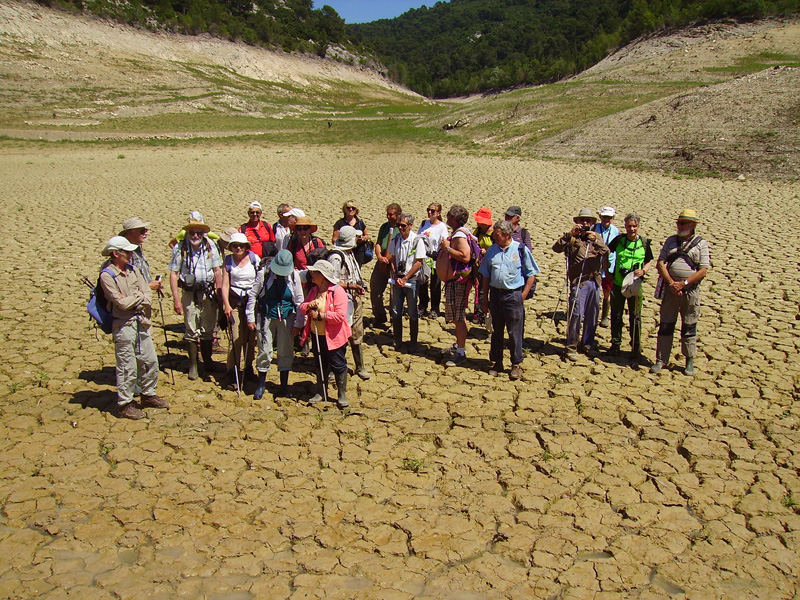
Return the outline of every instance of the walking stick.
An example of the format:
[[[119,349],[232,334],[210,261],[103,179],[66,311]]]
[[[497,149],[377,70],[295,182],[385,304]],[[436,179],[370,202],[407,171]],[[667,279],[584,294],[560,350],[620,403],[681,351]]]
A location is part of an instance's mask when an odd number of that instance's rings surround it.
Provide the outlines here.
[[[314,334],[316,339],[317,347],[317,351],[318,363],[320,371],[320,380],[322,384],[323,400],[327,403],[328,400],[327,395],[327,383],[322,365],[321,350],[319,339],[319,335],[315,329]]]
[[[241,397],[238,370],[238,360],[236,360],[235,351],[235,345],[233,342],[233,327],[230,319],[227,319],[228,323],[229,347],[229,354],[233,349],[234,359],[234,371],[236,387],[237,397]],[[234,346],[232,350],[230,346]]]
[[[165,340],[165,346],[167,351],[168,361],[171,376],[172,384],[175,385],[174,372],[171,353],[169,347],[163,307],[163,300],[164,294],[162,290],[157,290],[157,294],[159,303],[159,308],[162,321],[162,328],[164,332]],[[157,277],[157,281],[161,281],[161,276]]]

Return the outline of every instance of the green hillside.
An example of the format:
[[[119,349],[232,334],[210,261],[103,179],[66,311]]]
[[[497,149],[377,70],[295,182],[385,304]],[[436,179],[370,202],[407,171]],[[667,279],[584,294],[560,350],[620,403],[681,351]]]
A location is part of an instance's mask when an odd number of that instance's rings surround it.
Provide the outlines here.
[[[798,0],[453,0],[410,11],[395,19],[348,26],[347,30],[355,41],[373,50],[389,68],[390,77],[425,96],[441,98],[555,81],[588,68],[616,49],[641,35],[704,20],[730,18],[746,20],[798,11]]]

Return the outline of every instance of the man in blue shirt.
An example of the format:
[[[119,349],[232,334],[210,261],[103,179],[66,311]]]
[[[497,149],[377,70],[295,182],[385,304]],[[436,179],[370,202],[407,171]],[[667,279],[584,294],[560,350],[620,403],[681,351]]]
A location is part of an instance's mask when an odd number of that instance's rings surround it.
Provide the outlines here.
[[[603,296],[600,327],[609,327],[609,311],[611,290],[614,278],[616,255],[612,251],[603,262],[601,287]],[[606,246],[620,234],[619,229],[612,224],[615,214],[615,209],[610,206],[605,206],[598,211],[599,223],[595,223],[591,230],[600,234]]]
[[[483,277],[482,311],[491,313],[493,327],[490,347],[491,375],[496,376],[503,370],[504,330],[508,330],[512,365],[510,375],[511,380],[521,379],[521,363],[523,358],[524,306],[523,300],[527,295],[535,282],[535,277],[540,271],[528,247],[512,239],[512,223],[500,219],[494,224],[493,237],[495,243],[488,249],[478,271]]]

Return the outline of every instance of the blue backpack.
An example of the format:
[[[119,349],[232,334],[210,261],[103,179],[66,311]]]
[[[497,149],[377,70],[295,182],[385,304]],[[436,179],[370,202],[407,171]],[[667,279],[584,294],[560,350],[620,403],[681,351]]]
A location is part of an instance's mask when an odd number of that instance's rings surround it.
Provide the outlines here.
[[[108,334],[112,333],[113,318],[109,306],[109,302],[106,297],[102,287],[98,276],[97,284],[91,293],[90,298],[86,306],[90,316],[90,320],[94,320],[96,325],[103,332]],[[106,272],[111,275],[115,281],[117,276],[108,268],[103,268],[100,273]]]

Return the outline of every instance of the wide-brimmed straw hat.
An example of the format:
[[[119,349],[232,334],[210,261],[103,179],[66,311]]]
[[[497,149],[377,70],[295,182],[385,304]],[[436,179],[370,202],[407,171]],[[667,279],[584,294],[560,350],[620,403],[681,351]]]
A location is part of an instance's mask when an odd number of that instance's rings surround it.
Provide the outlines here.
[[[132,243],[126,238],[122,236],[115,236],[110,238],[101,253],[104,256],[110,256],[113,251],[133,251],[137,249],[138,245]]]
[[[194,230],[199,230],[204,233],[208,233],[210,231],[210,227],[201,221],[192,219],[190,219],[188,223],[181,228],[185,231]]]
[[[310,232],[313,233],[317,231],[318,227],[314,224],[310,218],[306,216],[302,216],[297,218],[295,225],[294,224],[295,229],[300,226],[310,226]]]
[[[229,227],[225,227],[220,234],[220,240],[227,244],[230,243],[232,234],[239,233],[239,231],[237,228],[232,226],[227,226]]]
[[[641,292],[643,279],[642,277],[637,277],[634,271],[627,274],[622,283],[621,291],[625,298],[630,298],[636,296]]]
[[[340,228],[338,237],[335,243],[336,246],[346,250],[355,248],[357,244],[357,237],[362,235],[362,231],[358,230],[351,226],[347,225]]]
[[[685,220],[689,221],[698,222],[699,220],[696,211],[693,209],[684,209],[677,218],[680,220]]]
[[[286,249],[281,249],[269,264],[269,270],[278,276],[286,276],[290,275],[294,268],[294,261],[292,253]]]
[[[339,282],[339,277],[337,272],[333,265],[326,260],[317,260],[314,264],[309,266],[307,270],[318,272],[326,278],[330,283],[335,284]]]
[[[572,219],[576,224],[580,220],[586,218],[592,219],[593,223],[597,221],[597,218],[590,208],[584,208],[580,209],[579,214]]]
[[[251,244],[250,243],[245,234],[238,232],[234,232],[230,237],[228,244],[240,244],[245,246],[249,248]]]
[[[493,225],[492,212],[489,208],[483,207],[473,214],[473,217],[478,224],[487,225]]]
[[[144,228],[146,229],[150,227],[150,222],[144,222],[141,218],[137,217],[132,217],[122,222],[122,228],[118,235],[120,236],[124,236],[126,232],[130,230]]]

